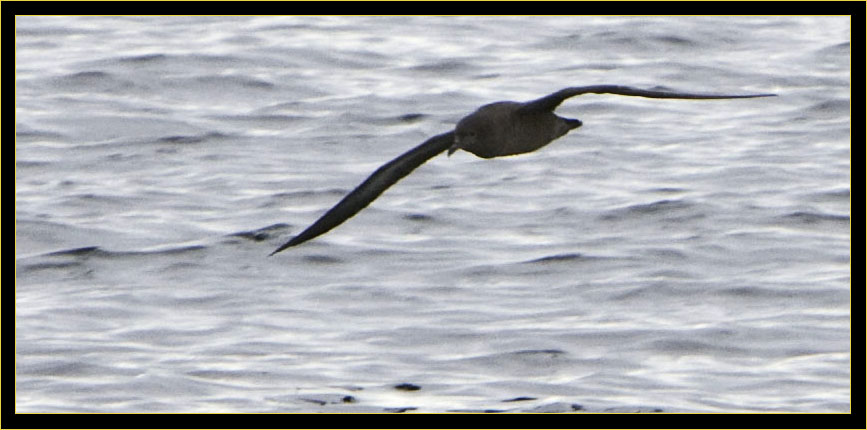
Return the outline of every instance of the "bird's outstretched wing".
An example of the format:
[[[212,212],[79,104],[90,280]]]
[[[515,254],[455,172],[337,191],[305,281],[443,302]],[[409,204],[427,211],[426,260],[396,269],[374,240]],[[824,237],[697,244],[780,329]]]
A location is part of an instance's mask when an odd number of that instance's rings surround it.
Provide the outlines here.
[[[285,249],[302,243],[323,234],[344,222],[367,206],[388,188],[407,175],[429,159],[445,151],[454,143],[454,132],[450,131],[433,137],[382,166],[309,227],[270,254],[273,255]]]
[[[568,87],[544,97],[524,103],[520,110],[527,113],[552,111],[566,99],[583,94],[610,94],[650,98],[667,99],[726,99],[747,98],[766,97],[775,96],[775,94],[724,95],[686,93],[639,89],[627,86],[611,85],[595,85],[591,86]]]

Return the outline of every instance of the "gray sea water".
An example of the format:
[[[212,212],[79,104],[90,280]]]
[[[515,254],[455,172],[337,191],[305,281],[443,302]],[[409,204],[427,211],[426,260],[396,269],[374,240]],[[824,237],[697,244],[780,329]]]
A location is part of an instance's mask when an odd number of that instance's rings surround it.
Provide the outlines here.
[[[838,17],[19,17],[16,22],[16,172],[15,399],[17,412],[289,412],[602,411],[727,412],[758,411],[848,412],[850,405],[850,179],[849,18]],[[566,101],[557,113],[584,121],[584,126],[532,154],[483,161],[465,152],[435,157],[342,226],[319,238],[268,258],[269,252],[311,223],[378,167],[490,101],[533,99],[570,85],[617,84],[695,92],[779,94],[776,98],[713,101],[657,100],[589,94]]]

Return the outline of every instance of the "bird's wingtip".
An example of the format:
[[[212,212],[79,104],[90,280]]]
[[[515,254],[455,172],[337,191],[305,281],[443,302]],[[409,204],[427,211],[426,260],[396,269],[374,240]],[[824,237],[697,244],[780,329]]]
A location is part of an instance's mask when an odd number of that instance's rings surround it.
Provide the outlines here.
[[[267,256],[270,257],[288,248],[293,245],[292,241],[289,241],[272,252]]]

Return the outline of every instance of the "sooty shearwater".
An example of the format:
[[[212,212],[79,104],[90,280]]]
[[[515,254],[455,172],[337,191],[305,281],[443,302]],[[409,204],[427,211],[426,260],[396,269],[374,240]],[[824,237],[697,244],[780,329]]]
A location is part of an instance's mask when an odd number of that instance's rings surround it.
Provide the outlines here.
[[[537,150],[583,124],[580,120],[561,117],[553,112],[565,99],[584,94],[610,94],[661,99],[689,99],[700,100],[768,97],[776,94],[723,95],[687,93],[640,89],[626,86],[610,85],[595,85],[591,86],[568,87],[541,98],[525,102],[502,101],[485,105],[459,121],[455,129],[435,136],[382,166],[314,223],[270,254],[274,254],[307,241],[325,233],[339,225],[367,206],[389,187],[431,158],[445,151],[450,155],[460,148],[482,158],[490,158],[527,153]]]

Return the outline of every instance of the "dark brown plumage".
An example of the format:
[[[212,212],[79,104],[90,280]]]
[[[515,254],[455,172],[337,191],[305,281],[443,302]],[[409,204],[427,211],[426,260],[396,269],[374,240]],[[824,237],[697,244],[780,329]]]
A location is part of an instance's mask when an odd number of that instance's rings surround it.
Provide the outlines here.
[[[728,95],[697,94],[638,89],[626,86],[606,85],[569,87],[538,99],[526,102],[497,102],[486,105],[460,120],[454,130],[433,137],[379,168],[312,225],[274,251],[271,255],[319,236],[339,225],[368,205],[388,188],[429,159],[447,150],[449,155],[460,148],[482,158],[489,158],[520,154],[535,151],[583,124],[579,120],[560,117],[553,112],[564,100],[579,95],[591,93],[669,99],[691,99],[702,100],[768,97],[776,94]]]

